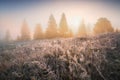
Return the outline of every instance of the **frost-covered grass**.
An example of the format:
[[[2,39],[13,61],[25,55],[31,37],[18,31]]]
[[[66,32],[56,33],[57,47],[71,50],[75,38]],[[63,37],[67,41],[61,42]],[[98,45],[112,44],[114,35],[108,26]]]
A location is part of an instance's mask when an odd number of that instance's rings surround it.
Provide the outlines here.
[[[23,42],[18,42],[7,44],[6,48],[4,45],[5,49],[1,49],[0,54],[0,80],[119,80],[120,78],[120,34],[116,33],[108,33],[110,34],[105,34],[97,36],[84,38],[80,38],[58,39],[42,40]]]

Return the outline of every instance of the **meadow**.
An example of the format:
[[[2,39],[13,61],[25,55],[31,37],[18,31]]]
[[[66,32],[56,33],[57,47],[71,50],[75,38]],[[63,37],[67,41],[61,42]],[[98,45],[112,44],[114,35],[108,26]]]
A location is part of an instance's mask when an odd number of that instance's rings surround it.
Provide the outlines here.
[[[120,78],[120,34],[118,33],[108,33],[106,34],[102,34],[97,36],[85,37],[64,38],[48,39],[37,40],[27,41],[21,41],[3,44],[1,44],[0,49],[0,80],[119,80]]]

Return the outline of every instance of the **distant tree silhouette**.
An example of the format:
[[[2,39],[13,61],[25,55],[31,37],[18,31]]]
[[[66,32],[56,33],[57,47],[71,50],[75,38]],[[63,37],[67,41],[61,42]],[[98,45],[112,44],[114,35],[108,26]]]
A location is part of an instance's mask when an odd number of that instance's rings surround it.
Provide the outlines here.
[[[51,14],[49,18],[47,30],[46,28],[46,35],[45,33],[46,38],[53,38],[57,37],[58,33],[57,35],[58,31],[57,33],[57,26],[54,16]]]
[[[44,35],[42,29],[41,25],[39,24],[37,24],[35,28],[34,34],[33,37],[35,40],[40,39],[42,39]]]
[[[30,30],[26,21],[25,19],[23,22],[23,24],[21,30],[21,40],[30,40],[31,38],[30,34]]]
[[[7,41],[7,42],[11,41],[11,35],[9,30],[7,30],[5,36],[5,41]]]
[[[67,37],[67,35],[68,31],[69,31],[67,22],[65,14],[63,12],[60,22],[59,29],[59,33],[60,37]]]
[[[114,32],[114,30],[112,26],[110,21],[106,18],[99,18],[96,24],[95,25],[94,29],[93,29],[95,34],[106,33],[110,32]]]
[[[118,28],[116,28],[115,31],[117,33],[119,33],[120,32]]]
[[[86,30],[87,36],[90,36],[92,31],[91,29],[91,25],[89,24],[86,26]]]
[[[78,32],[78,36],[83,37],[87,36],[86,26],[85,25],[84,20],[82,20],[82,21],[79,28]]]
[[[67,37],[73,37],[73,33],[71,29],[70,28],[67,34]]]
[[[17,35],[16,40],[16,41],[20,41],[21,39],[19,35]]]

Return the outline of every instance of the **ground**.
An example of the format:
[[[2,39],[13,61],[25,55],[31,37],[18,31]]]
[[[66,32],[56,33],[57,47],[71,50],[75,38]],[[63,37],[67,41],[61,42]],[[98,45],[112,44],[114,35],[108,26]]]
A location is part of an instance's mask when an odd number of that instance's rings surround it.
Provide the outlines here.
[[[6,44],[1,44],[0,47],[0,80],[119,80],[120,78],[120,34],[118,33],[107,33],[109,34],[104,34],[96,36],[88,37],[84,37],[80,38],[80,37],[64,39],[63,38],[55,39],[36,40],[30,41],[15,42]]]

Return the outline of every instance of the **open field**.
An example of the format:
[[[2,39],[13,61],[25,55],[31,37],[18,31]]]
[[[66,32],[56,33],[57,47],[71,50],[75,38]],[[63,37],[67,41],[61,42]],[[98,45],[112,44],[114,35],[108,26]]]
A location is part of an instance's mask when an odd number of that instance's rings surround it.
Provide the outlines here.
[[[79,38],[59,39],[54,39],[46,40],[48,39],[42,40],[24,42],[18,42],[6,44],[1,44],[0,49],[0,80],[119,80],[120,78],[120,34],[118,33],[110,33],[108,34],[104,34],[97,36],[85,38]]]

